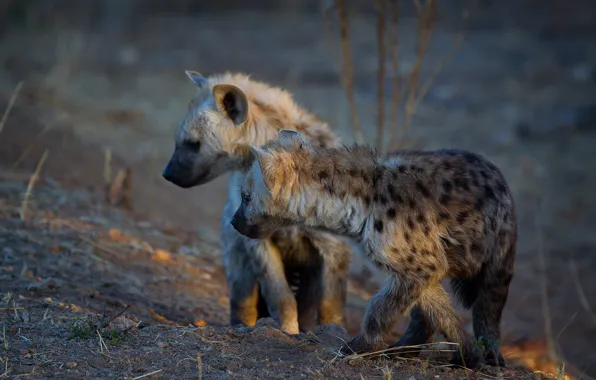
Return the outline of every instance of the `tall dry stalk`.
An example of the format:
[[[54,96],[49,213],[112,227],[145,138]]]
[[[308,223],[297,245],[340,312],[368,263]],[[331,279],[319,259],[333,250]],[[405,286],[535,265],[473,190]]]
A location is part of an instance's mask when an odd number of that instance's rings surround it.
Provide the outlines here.
[[[419,23],[417,34],[416,61],[409,75],[408,90],[408,94],[405,105],[404,116],[404,120],[401,132],[402,142],[397,146],[400,147],[403,145],[403,138],[407,133],[416,108],[417,90],[419,78],[423,60],[427,51],[432,33],[432,29],[435,23],[437,16],[438,4],[436,0],[427,0],[422,6],[419,2],[415,2],[418,11]],[[391,146],[391,149],[396,148]]]
[[[392,79],[391,88],[392,92],[391,97],[391,104],[389,124],[389,148],[396,146],[397,133],[398,129],[399,107],[401,99],[401,95],[399,69],[399,60],[398,27],[399,13],[398,0],[392,0],[389,4],[389,10],[391,21],[391,27],[389,33],[389,39],[391,54],[391,65],[393,78]]]
[[[338,13],[342,55],[342,81],[348,102],[356,141],[359,143],[364,143],[364,138],[359,120],[354,94],[353,75],[353,63],[349,41],[348,30],[348,21],[347,12],[345,8],[344,0],[336,0],[335,5]]]
[[[376,0],[377,14],[377,36],[378,58],[377,83],[377,137],[376,146],[379,151],[383,151],[385,111],[385,81],[386,71],[385,67],[386,55],[386,47],[385,43],[386,27],[387,0]]]

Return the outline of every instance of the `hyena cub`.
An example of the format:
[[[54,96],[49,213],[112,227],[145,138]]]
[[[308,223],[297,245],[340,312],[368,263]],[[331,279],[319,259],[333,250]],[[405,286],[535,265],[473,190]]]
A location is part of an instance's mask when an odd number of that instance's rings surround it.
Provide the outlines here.
[[[223,211],[221,234],[223,253],[230,296],[230,323],[254,326],[258,318],[272,316],[279,319],[282,330],[291,334],[313,329],[316,324],[343,323],[343,312],[346,296],[346,280],[351,254],[349,245],[332,234],[296,227],[280,228],[265,239],[255,240],[241,235],[228,223],[241,203],[239,187],[244,180],[243,166],[250,160],[251,154],[247,144],[259,146],[276,137],[283,125],[301,131],[313,145],[322,147],[339,145],[339,140],[327,125],[298,106],[287,92],[254,80],[243,74],[227,74],[204,77],[194,71],[186,73],[198,90],[189,105],[187,113],[178,126],[174,152],[163,173],[164,178],[180,187],[189,188],[207,183],[224,174],[230,173],[227,202]]]
[[[451,362],[472,368],[479,364],[483,351],[488,364],[505,365],[499,347],[501,314],[507,299],[509,286],[512,279],[517,229],[513,199],[500,170],[481,156],[463,150],[401,151],[379,157],[370,148],[358,146],[323,149],[313,146],[297,132],[281,131],[278,139],[261,148],[251,147],[254,158],[242,189],[242,204],[236,212],[232,224],[240,233],[253,237],[265,237],[280,225],[296,225],[325,230],[353,238],[360,242],[371,260],[390,274],[388,283],[369,300],[360,333],[341,349],[345,353],[374,351],[382,348],[384,338],[400,315],[410,310],[412,320],[405,334],[392,347],[426,344],[435,332],[441,332],[449,341],[458,343],[460,347]],[[483,348],[465,330],[440,281],[449,277],[464,307],[473,309],[473,326],[476,339],[482,342]]]

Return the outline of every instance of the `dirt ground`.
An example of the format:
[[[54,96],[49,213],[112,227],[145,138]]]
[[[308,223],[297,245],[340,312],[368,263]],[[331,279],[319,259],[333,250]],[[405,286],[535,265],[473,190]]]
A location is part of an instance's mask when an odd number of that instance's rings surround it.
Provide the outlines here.
[[[331,48],[320,12],[315,9],[200,9],[194,13],[145,11],[134,18],[135,10],[98,13],[73,6],[71,14],[59,13],[49,21],[41,11],[0,30],[0,109],[4,110],[19,80],[24,84],[0,134],[0,167],[3,171],[2,184],[2,277],[0,284],[6,303],[0,311],[8,345],[6,367],[11,376],[36,371],[38,377],[72,371],[72,377],[90,377],[139,376],[161,368],[163,378],[196,376],[198,352],[207,378],[227,375],[225,368],[247,353],[291,364],[298,372],[284,377],[381,377],[385,363],[399,379],[410,368],[390,362],[349,365],[322,349],[311,355],[305,337],[291,342],[264,327],[239,331],[224,327],[227,317],[227,296],[219,249],[219,222],[225,197],[226,177],[200,187],[185,191],[165,182],[159,175],[173,149],[173,133],[194,90],[182,72],[191,68],[207,74],[228,70],[244,72],[292,91],[299,103],[329,122],[346,141],[353,139],[349,114],[337,73],[337,49]],[[573,7],[555,1],[525,2],[485,2],[471,14],[462,44],[442,68],[417,110],[407,137],[409,145],[426,148],[449,147],[471,149],[486,155],[502,169],[516,197],[520,227],[516,273],[501,326],[511,361],[554,373],[556,364],[545,358],[549,344],[576,375],[596,376],[596,299],[596,241],[594,237],[596,137],[596,10],[592,2],[576,0]],[[367,138],[374,142],[376,53],[374,11],[357,2],[362,11],[351,13],[351,41],[355,62],[356,98]],[[462,2],[456,0],[441,8],[420,77],[428,79],[450,51],[460,32]],[[105,149],[111,150],[113,171],[127,167],[132,171],[132,214],[103,205]],[[383,278],[362,276],[362,259],[355,254],[351,272],[347,333],[354,334],[362,317],[364,304]],[[416,21],[405,8],[400,24],[401,58],[399,76],[404,82],[416,59],[413,46]],[[27,223],[20,222],[17,213],[27,181],[46,148],[48,153],[42,172],[48,182],[36,184],[30,207],[38,215]],[[68,340],[74,318],[83,326],[83,335],[93,330],[93,338]],[[87,322],[115,315],[132,305],[105,328],[91,329]],[[240,360],[246,371],[237,376],[255,376],[263,362]],[[102,334],[117,331],[118,337],[105,337],[107,348],[99,345],[96,329]],[[174,328],[168,322],[180,325],[208,323],[208,328]],[[271,351],[256,347],[260,339],[271,342]],[[124,361],[142,351],[141,363]],[[405,317],[393,335],[398,336],[408,322]],[[147,328],[130,327],[134,321],[148,323]],[[424,378],[440,370],[430,365]],[[461,374],[437,372],[441,379]],[[92,365],[83,364],[87,359],[102,360]],[[57,316],[48,324],[46,312]],[[48,351],[57,357],[45,359]]]
[[[0,376],[11,378],[109,378],[128,379],[146,375],[153,378],[280,378],[354,379],[369,378],[427,379],[491,378],[497,376],[506,379],[534,379],[532,371],[516,367],[514,362],[506,369],[485,368],[474,373],[446,367],[446,352],[451,347],[431,346],[417,359],[341,357],[337,349],[350,336],[339,326],[328,326],[314,333],[291,337],[281,332],[274,320],[263,319],[254,327],[226,327],[228,302],[225,291],[222,267],[214,260],[203,257],[209,246],[185,246],[185,235],[168,233],[155,228],[151,223],[134,220],[126,213],[108,206],[85,190],[68,191],[50,177],[35,181],[34,197],[23,206],[28,180],[4,175],[0,187],[1,205],[0,242],[2,247],[0,319],[2,326],[2,363]]]

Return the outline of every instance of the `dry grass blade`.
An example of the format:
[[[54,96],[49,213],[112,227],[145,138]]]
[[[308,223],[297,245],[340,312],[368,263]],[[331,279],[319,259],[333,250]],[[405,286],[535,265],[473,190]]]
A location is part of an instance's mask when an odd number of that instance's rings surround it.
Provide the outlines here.
[[[144,374],[140,376],[133,378],[133,380],[136,380],[151,376],[152,375],[159,373],[163,371],[163,369],[161,369],[148,373]]]
[[[203,368],[202,359],[200,353],[197,353],[197,360],[198,378],[200,380],[202,380],[203,376]]]
[[[578,296],[583,308],[584,308],[590,317],[596,327],[596,315],[593,311],[588,300],[581,284],[579,280],[577,267],[574,259],[571,259],[569,263],[570,271],[572,275],[572,278],[574,282]]]
[[[0,121],[0,133],[1,133],[3,129],[9,114],[14,105],[15,102],[22,87],[23,83],[22,81],[17,84],[17,85],[13,91],[6,109]]]
[[[399,77],[399,55],[398,32],[398,25],[399,13],[398,0],[392,0],[389,4],[389,10],[391,18],[391,27],[389,33],[389,38],[391,54],[392,82],[391,86],[392,90],[391,99],[391,106],[389,124],[390,132],[389,141],[389,147],[393,147],[397,145],[396,141],[398,128],[399,106],[401,99],[401,93]]]
[[[29,181],[23,201],[21,206],[20,215],[21,220],[25,220],[28,204],[34,184],[37,180],[40,172],[46,160],[49,153],[47,149],[46,149],[37,165],[35,170],[31,177],[30,177]]]
[[[448,342],[437,342],[435,343],[430,343],[415,345],[407,346],[391,347],[384,349],[372,352],[368,352],[359,354],[353,354],[345,356],[345,359],[349,360],[374,356],[395,352],[404,353],[418,352],[421,348],[425,348],[434,345],[457,345],[456,343]],[[454,352],[454,350],[433,350],[433,352]]]
[[[377,35],[378,57],[377,84],[377,137],[376,146],[379,151],[383,151],[384,131],[385,109],[385,81],[386,71],[385,67],[386,57],[386,47],[385,43],[386,25],[387,0],[376,0],[377,14]]]
[[[104,180],[105,184],[110,184],[111,182],[112,175],[111,171],[112,153],[110,149],[106,148],[105,152],[104,171]]]
[[[336,3],[339,19],[340,34],[342,54],[342,80],[346,94],[350,111],[355,136],[357,143],[364,143],[364,138],[361,127],[355,102],[353,78],[353,63],[349,41],[348,32],[348,20],[344,2],[343,0],[337,0]]]

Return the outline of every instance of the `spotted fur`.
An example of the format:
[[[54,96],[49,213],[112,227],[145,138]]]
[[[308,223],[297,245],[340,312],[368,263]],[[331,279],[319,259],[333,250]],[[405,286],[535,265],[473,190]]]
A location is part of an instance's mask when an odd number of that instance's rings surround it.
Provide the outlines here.
[[[281,131],[278,140],[267,144],[262,148],[252,148],[254,158],[242,189],[243,202],[235,214],[235,227],[240,233],[266,234],[277,225],[300,226],[326,230],[358,240],[371,260],[390,275],[387,284],[369,300],[360,333],[342,349],[346,353],[372,351],[382,348],[384,339],[399,316],[409,311],[413,320],[405,334],[394,346],[409,346],[427,343],[435,331],[442,333],[450,341],[459,343],[461,350],[453,358],[454,362],[474,367],[480,362],[482,351],[486,351],[488,363],[503,365],[504,361],[499,349],[501,313],[507,300],[509,285],[512,279],[517,229],[514,202],[500,170],[480,155],[461,150],[415,151],[402,150],[385,156],[378,156],[372,149],[362,146],[320,148],[310,144],[301,134],[291,131]],[[481,351],[463,326],[440,282],[446,278],[451,279],[457,294],[465,307],[472,308],[475,335],[485,346]]]

